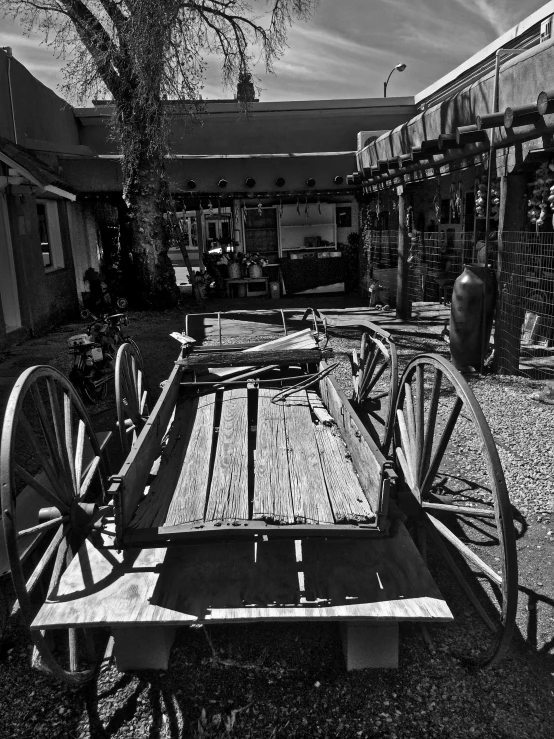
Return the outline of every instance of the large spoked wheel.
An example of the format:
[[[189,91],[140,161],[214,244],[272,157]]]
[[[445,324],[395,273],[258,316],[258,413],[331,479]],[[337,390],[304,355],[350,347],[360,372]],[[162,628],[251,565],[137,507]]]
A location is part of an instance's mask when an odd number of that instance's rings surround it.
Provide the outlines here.
[[[456,619],[452,631],[452,647],[466,661],[483,667],[495,665],[507,650],[514,630],[518,592],[517,554],[512,510],[501,464],[492,434],[475,395],[464,378],[449,362],[437,355],[420,355],[409,364],[401,379],[395,411],[394,445],[397,468],[404,481],[400,495],[401,506],[416,525],[423,553],[426,554],[425,539],[427,532],[435,546],[429,553],[429,566],[435,565],[437,581],[446,594],[454,583],[456,589],[447,597],[455,614],[464,613],[464,618]],[[445,578],[441,560],[448,566],[454,578]],[[468,601],[474,609],[467,611]]]
[[[398,387],[398,367],[396,347],[391,335],[371,323],[369,329],[362,337],[359,357],[356,351],[353,356],[353,370],[354,398],[370,418],[372,427],[377,435],[380,448],[387,455],[392,437],[394,408]]]
[[[103,500],[106,489],[106,472],[101,450],[82,401],[69,381],[55,368],[37,365],[25,371],[14,386],[7,405],[1,443],[0,470],[1,498],[5,539],[17,602],[12,612],[19,612],[29,628],[45,599],[57,592],[62,575],[86,539],[94,530],[101,515],[98,506]],[[73,686],[81,685],[93,676],[99,652],[98,638],[88,630],[67,628],[30,632],[33,643],[33,666]],[[32,557],[39,562],[28,571]]]
[[[120,440],[124,454],[128,455],[134,442],[140,433],[148,417],[149,412],[148,399],[148,387],[144,371],[141,355],[134,343],[127,342],[119,347],[116,360],[115,375],[115,385],[117,416]]]

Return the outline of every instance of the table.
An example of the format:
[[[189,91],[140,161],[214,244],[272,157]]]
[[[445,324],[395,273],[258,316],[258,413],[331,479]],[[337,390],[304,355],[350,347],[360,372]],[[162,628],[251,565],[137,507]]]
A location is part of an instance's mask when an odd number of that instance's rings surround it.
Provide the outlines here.
[[[262,277],[251,278],[253,277],[243,278],[226,278],[225,281],[227,296],[231,298],[230,286],[243,284],[248,285],[248,283],[264,283],[265,292],[266,296],[269,296],[269,277]],[[245,296],[248,297],[248,289]]]

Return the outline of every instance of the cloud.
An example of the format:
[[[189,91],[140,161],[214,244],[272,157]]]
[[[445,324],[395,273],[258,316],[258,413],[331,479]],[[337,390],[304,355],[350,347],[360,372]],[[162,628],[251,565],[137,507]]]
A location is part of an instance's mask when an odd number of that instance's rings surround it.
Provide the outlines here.
[[[262,100],[326,99],[381,96],[383,82],[394,65],[401,61],[409,65],[403,74],[394,76],[391,94],[406,95],[418,93],[541,6],[545,0],[527,0],[523,3],[512,0],[339,0],[321,0],[312,18],[307,23],[297,23],[290,29],[288,47],[275,65],[276,75],[267,75],[261,63],[257,67],[263,89]],[[63,65],[42,42],[38,33],[26,38],[16,21],[4,18],[1,22],[0,45],[12,45],[15,57],[43,82],[55,89],[62,81],[61,69]],[[206,57],[209,63],[203,95],[210,99],[234,96],[234,91],[222,89],[220,62],[216,57]]]

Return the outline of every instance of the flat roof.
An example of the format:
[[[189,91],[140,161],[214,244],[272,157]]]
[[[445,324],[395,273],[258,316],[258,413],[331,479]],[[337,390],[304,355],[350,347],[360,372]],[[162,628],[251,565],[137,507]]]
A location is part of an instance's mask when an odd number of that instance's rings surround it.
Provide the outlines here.
[[[338,110],[345,109],[385,108],[414,107],[414,98],[411,96],[404,97],[369,98],[288,101],[278,102],[255,102],[251,104],[251,111],[257,113],[282,112],[293,111],[297,112],[304,111]],[[215,101],[205,100],[204,104],[206,113],[226,113],[239,111],[238,102],[233,100],[227,101]],[[112,106],[108,104],[82,108],[74,108],[75,117],[82,118],[111,115]],[[179,101],[168,101],[168,107],[173,103],[177,105]]]

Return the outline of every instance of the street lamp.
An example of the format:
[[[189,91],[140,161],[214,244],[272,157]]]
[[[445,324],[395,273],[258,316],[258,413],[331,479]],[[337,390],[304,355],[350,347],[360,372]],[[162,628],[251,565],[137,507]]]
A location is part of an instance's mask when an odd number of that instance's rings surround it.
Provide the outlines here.
[[[387,86],[391,76],[395,70],[402,72],[405,70],[407,65],[404,63],[400,63],[395,66],[391,71],[387,79],[384,83],[384,96],[386,99],[387,95]]]

